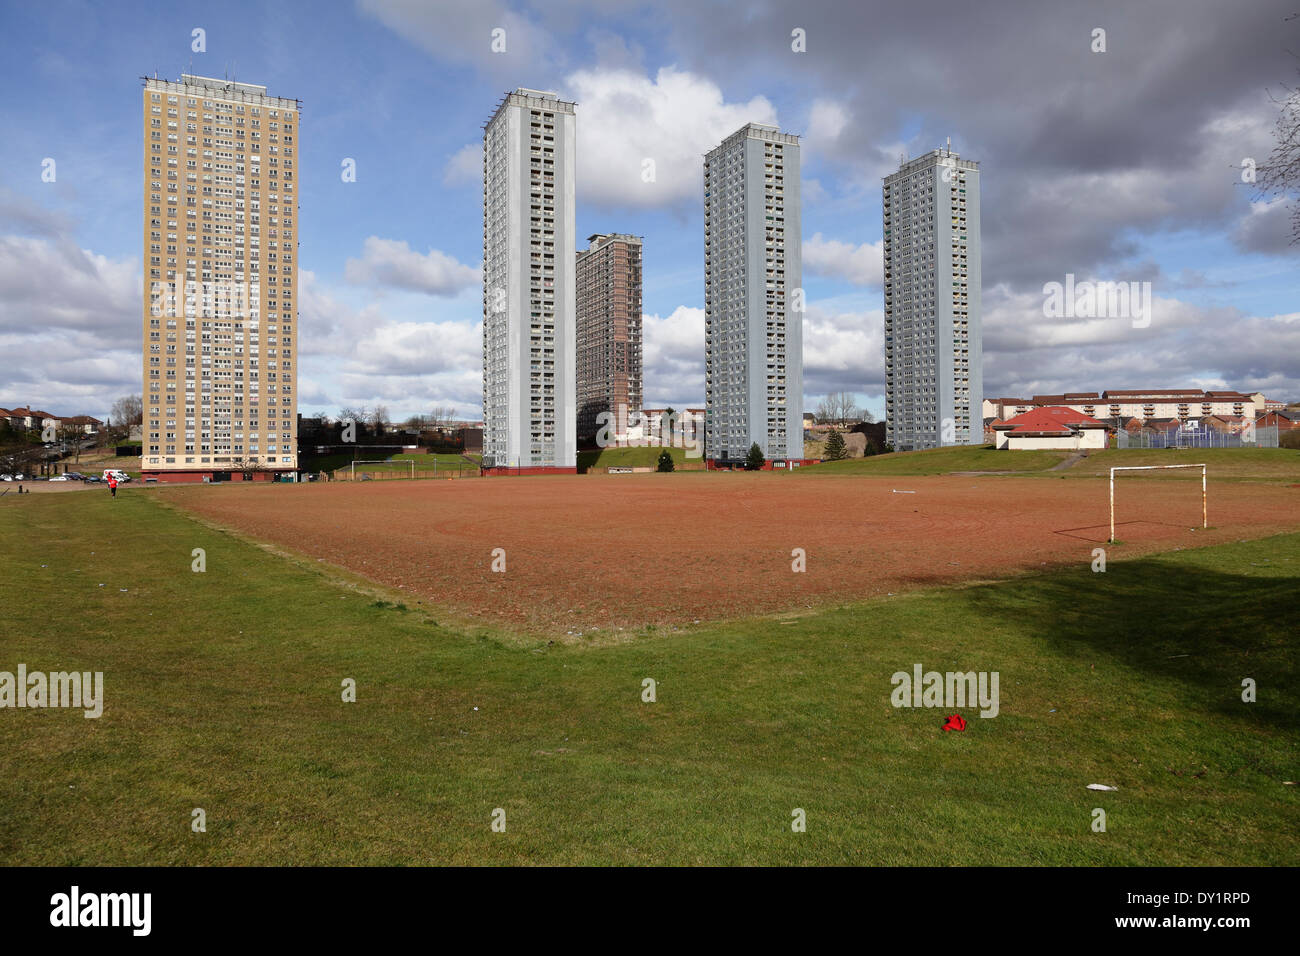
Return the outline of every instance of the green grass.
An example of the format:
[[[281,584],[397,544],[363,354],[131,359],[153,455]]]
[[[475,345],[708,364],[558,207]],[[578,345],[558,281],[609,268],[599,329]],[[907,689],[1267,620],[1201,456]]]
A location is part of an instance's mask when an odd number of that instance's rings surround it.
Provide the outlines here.
[[[385,457],[368,451],[362,445],[355,456],[356,460],[372,462],[358,467],[358,471],[410,473],[410,466],[400,462],[415,461],[417,471],[433,471],[437,462],[437,469],[450,468],[473,468],[468,462],[458,454],[448,453],[426,454],[403,453]],[[310,471],[332,471],[349,468],[354,458],[352,454],[340,453],[323,456],[313,456],[303,459],[302,467]],[[477,461],[481,456],[472,454],[471,458]],[[381,459],[378,464],[372,463],[377,459]]]
[[[577,460],[579,473],[594,468],[621,467],[656,467],[664,448],[647,446],[638,448],[608,448],[583,451],[578,452]],[[681,469],[684,465],[693,468],[703,468],[703,458],[687,458],[687,449],[670,447],[666,449],[672,457],[677,469]]]
[[[991,446],[966,446],[897,453],[825,463],[802,471],[804,475],[938,475],[962,471],[999,472],[1008,474],[1083,477],[1106,477],[1110,467],[1183,463],[1206,463],[1213,480],[1270,480],[1300,482],[1300,450],[1278,449],[1191,449],[1187,450],[1125,449],[1090,450],[1087,457],[1060,471],[1049,471],[1071,454],[1062,450],[1009,451],[995,449]],[[1150,472],[1136,477],[1186,477],[1186,472]]]
[[[1221,448],[1217,449],[1113,449],[1091,452],[1087,458],[1065,472],[1073,477],[1108,476],[1110,467],[1190,463],[1205,463],[1210,480],[1270,480],[1300,482],[1300,450],[1289,449]],[[1141,473],[1133,477],[1187,477],[1188,472],[1180,469],[1163,472]]]
[[[800,471],[806,475],[934,475],[960,471],[979,471],[1017,473],[1043,471],[1067,459],[1068,452],[1052,450],[1030,451],[998,451],[989,446],[965,446],[940,448],[913,452],[900,452],[824,463]]]
[[[462,456],[456,453],[443,453],[427,454],[401,453],[393,456],[392,460],[397,461],[414,460],[417,464],[417,468],[432,468],[435,459],[440,467],[447,465],[463,465],[467,464]],[[482,455],[472,454],[467,457],[475,461],[480,461]]]
[[[6,581],[2,669],[104,671],[106,708],[99,721],[68,710],[0,710],[0,858],[8,864],[307,864],[688,863],[841,864],[1294,864],[1299,844],[1294,726],[1300,696],[1293,622],[1300,566],[1300,534],[1110,564],[1104,575],[1080,568],[987,585],[921,592],[819,613],[639,634],[618,642],[558,645],[481,627],[456,626],[408,595],[361,587],[316,563],[283,557],[169,510],[158,495],[131,489],[119,496],[39,495],[0,499],[0,580]],[[998,670],[1002,713],[959,734],[940,732],[944,711],[890,707],[890,675],[918,663],[935,670]],[[1239,685],[1244,676],[1258,680],[1259,703],[1242,704]],[[1093,807],[1108,810],[1108,833],[1090,832]],[[192,808],[207,811],[207,834],[189,832]],[[357,680],[358,703],[340,702],[342,678]],[[789,831],[794,807],[807,811],[808,833]],[[658,681],[657,703],[640,701],[644,677]],[[191,572],[192,548],[206,549],[207,572]],[[492,810],[506,809],[507,832],[490,832]],[[1119,786],[1113,794],[1085,790],[1092,782]]]

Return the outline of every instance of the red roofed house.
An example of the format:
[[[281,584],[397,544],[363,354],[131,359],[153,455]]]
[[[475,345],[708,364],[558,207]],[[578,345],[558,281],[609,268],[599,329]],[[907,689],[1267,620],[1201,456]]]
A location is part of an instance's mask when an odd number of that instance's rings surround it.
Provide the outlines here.
[[[1003,422],[994,423],[993,428],[997,434],[996,448],[1009,450],[1106,448],[1107,444],[1107,427],[1105,423],[1063,405],[1051,405],[1033,409]]]

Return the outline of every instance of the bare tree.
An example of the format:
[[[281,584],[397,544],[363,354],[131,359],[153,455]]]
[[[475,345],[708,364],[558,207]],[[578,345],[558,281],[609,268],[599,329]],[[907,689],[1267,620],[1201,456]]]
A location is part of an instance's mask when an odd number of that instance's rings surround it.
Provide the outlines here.
[[[389,423],[389,412],[385,405],[382,404],[374,406],[370,413],[369,423],[373,431],[376,436],[382,435],[385,431]]]
[[[111,431],[119,433],[119,437],[124,438],[129,437],[131,427],[142,424],[143,416],[142,396],[138,395],[121,396],[113,403],[110,413]]]
[[[1248,158],[1242,160],[1242,181],[1248,184],[1254,183],[1262,199],[1291,199],[1291,244],[1300,243],[1300,89],[1283,86],[1285,95],[1280,98],[1272,97],[1279,106],[1279,114],[1276,124],[1276,144],[1265,162],[1256,167],[1255,160]],[[1298,15],[1294,14],[1285,20],[1296,20]]]
[[[58,428],[58,437],[61,443],[70,444],[74,459],[74,464],[79,464],[82,444],[86,436],[82,425],[65,421],[61,421]]]
[[[816,416],[820,422],[833,422],[842,426],[846,425],[851,421],[861,420],[863,413],[858,407],[853,393],[845,391],[828,394],[818,405]]]
[[[370,414],[368,410],[363,404],[359,406],[346,406],[341,408],[339,413],[338,422],[341,425],[349,422],[364,429],[368,420]]]
[[[436,430],[444,430],[450,426],[453,422],[456,411],[454,407],[448,406],[434,406],[431,410],[428,420],[427,426],[431,429]]]

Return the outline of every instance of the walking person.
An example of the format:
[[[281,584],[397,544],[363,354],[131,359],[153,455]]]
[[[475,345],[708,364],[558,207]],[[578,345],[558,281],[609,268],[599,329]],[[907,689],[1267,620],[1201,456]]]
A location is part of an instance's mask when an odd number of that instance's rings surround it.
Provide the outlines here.
[[[112,497],[116,497],[117,480],[115,476],[110,475],[109,477],[108,484]]]

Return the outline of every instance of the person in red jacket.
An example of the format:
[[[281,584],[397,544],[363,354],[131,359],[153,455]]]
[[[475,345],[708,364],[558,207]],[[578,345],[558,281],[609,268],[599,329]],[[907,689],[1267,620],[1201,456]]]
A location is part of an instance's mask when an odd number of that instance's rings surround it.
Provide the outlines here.
[[[108,482],[108,484],[112,497],[116,497],[117,480],[114,476],[110,475]]]

